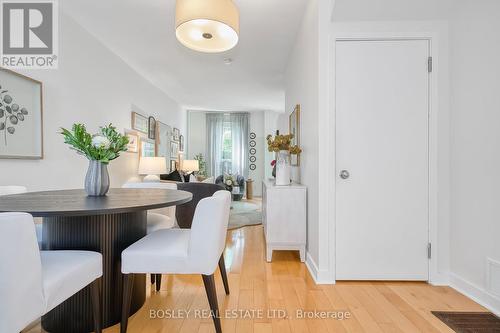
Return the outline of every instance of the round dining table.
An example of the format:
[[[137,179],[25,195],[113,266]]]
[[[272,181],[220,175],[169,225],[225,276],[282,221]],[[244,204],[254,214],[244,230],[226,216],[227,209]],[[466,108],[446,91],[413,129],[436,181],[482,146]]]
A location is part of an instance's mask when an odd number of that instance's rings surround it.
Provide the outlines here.
[[[0,212],[27,212],[34,216],[43,218],[42,250],[84,250],[100,252],[103,257],[103,275],[101,281],[103,327],[108,327],[120,322],[122,299],[121,253],[126,248],[146,235],[147,217],[148,210],[184,204],[192,199],[192,194],[185,191],[161,189],[110,189],[106,196],[98,197],[87,196],[84,189],[45,191],[3,196],[0,200]],[[90,292],[90,288],[86,287],[42,317],[42,326],[46,331],[56,333],[93,332],[93,321]],[[144,304],[146,295],[146,279],[144,274],[135,277],[130,315],[134,313]],[[18,282],[22,286],[22,275]]]

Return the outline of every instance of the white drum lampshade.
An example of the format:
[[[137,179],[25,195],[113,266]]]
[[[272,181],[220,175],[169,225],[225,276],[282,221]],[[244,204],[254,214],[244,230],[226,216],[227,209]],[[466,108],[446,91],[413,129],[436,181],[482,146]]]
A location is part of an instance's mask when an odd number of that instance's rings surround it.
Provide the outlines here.
[[[183,160],[182,165],[182,171],[189,173],[190,172],[195,172],[199,171],[199,164],[198,160]]]
[[[239,35],[239,12],[232,0],[177,0],[176,5],[176,36],[180,43],[189,48],[201,52],[214,53],[223,52],[231,49],[238,43]]]
[[[139,168],[138,174],[143,175],[148,175],[142,181],[149,182],[159,182],[160,180],[158,175],[167,173],[167,168],[166,161],[165,157],[140,157]]]

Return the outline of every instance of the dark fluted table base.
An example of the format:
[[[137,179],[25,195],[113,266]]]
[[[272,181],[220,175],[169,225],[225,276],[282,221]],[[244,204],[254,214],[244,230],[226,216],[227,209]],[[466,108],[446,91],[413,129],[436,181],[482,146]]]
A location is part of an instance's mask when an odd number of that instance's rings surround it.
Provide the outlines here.
[[[100,252],[103,256],[103,275],[101,283],[102,301],[102,316],[104,328],[120,323],[122,295],[121,253],[125,248],[146,235],[146,211],[139,212],[76,217],[52,217],[44,218],[43,225],[43,248],[47,250],[86,250]],[[94,331],[90,292],[90,288],[86,287],[42,317],[42,327],[47,331],[53,333],[83,333]],[[135,313],[145,303],[145,275],[135,275],[131,309],[131,314]]]

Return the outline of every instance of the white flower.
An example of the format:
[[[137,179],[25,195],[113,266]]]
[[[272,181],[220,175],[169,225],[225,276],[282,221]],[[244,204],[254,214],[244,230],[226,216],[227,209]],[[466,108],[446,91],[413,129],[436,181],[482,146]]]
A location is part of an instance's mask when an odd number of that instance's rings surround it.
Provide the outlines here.
[[[107,149],[109,148],[111,144],[107,137],[100,135],[94,135],[92,138],[92,143],[94,147],[99,148],[103,148]]]
[[[232,180],[228,179],[227,181],[226,179],[226,185],[231,186],[232,184]]]

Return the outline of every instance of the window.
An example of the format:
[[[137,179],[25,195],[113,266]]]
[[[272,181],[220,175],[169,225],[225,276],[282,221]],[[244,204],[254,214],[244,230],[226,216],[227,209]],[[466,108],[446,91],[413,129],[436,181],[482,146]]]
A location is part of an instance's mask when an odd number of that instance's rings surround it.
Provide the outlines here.
[[[223,173],[231,173],[232,167],[232,135],[231,122],[225,119],[223,127],[223,145],[221,167]]]

